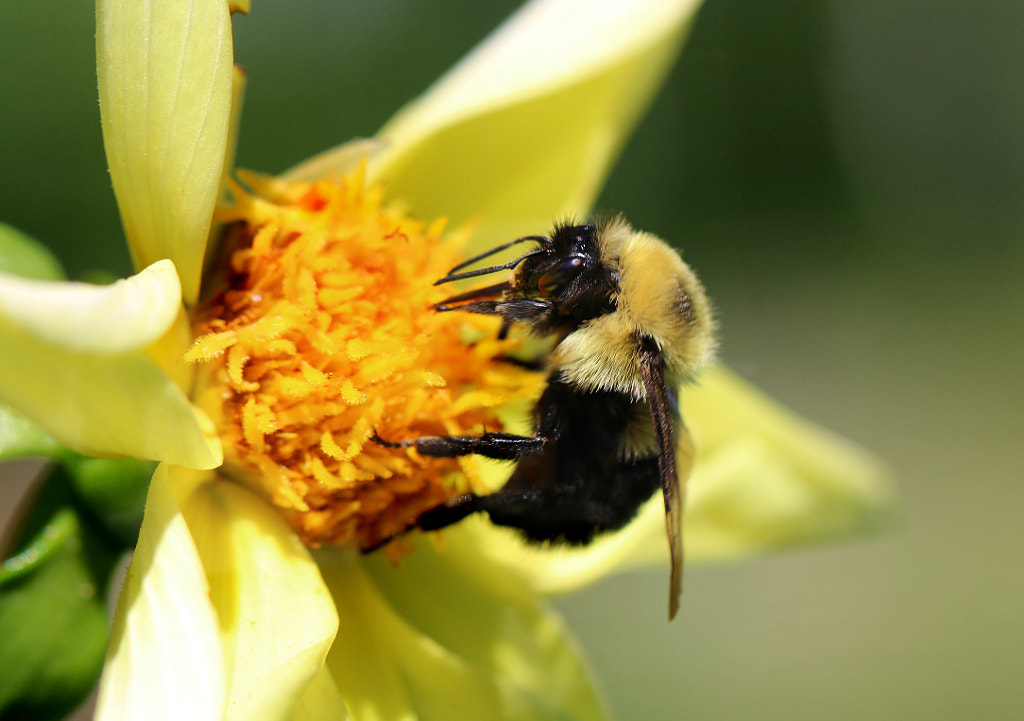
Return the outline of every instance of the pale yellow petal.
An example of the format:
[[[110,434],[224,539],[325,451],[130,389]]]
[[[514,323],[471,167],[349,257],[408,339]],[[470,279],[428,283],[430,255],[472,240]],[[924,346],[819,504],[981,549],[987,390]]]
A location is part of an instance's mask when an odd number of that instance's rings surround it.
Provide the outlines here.
[[[232,72],[232,89],[227,141],[226,146],[225,161],[223,165],[221,185],[221,197],[225,196],[227,187],[226,180],[230,177],[234,167],[247,82],[247,77],[243,68],[235,66]]]
[[[699,385],[686,393],[684,404],[698,449],[698,466],[688,493],[687,540],[691,556],[700,559],[736,557],[775,548],[838,537],[876,526],[887,517],[895,500],[886,467],[860,447],[803,419],[784,408],[722,366],[706,372]]]
[[[226,698],[225,681],[217,621],[199,556],[170,487],[167,466],[159,466],[151,484],[139,541],[119,600],[100,689],[96,718],[100,721],[168,720],[213,721],[223,718]]]
[[[513,602],[461,573],[429,548],[423,546],[396,568],[380,557],[364,558],[327,552],[318,553],[325,579],[334,593],[340,619],[338,638],[326,664],[353,720],[362,721],[402,718],[489,719],[604,719],[604,711],[572,642],[556,617],[528,597]]]
[[[528,543],[514,530],[494,526],[482,517],[470,517],[444,532],[443,546],[451,562],[459,567],[462,572],[487,581],[512,598],[526,593],[559,594],[575,590],[620,571],[639,565],[651,564],[653,555],[664,561],[666,589],[668,584],[668,543],[666,538],[663,500],[658,496],[642,507],[637,519],[623,530],[600,537],[588,546],[544,545]]]
[[[209,421],[192,407],[187,397],[147,354],[147,345],[162,337],[180,309],[177,278],[170,261],[164,261],[125,281],[109,286],[27,280],[4,275],[0,282],[0,398],[40,425],[58,440],[85,454],[108,456],[127,456],[171,462],[198,468],[213,468],[222,462],[220,443]]]
[[[738,558],[798,544],[819,542],[869,529],[884,519],[893,502],[885,467],[864,450],[794,415],[725,369],[717,366],[703,374],[700,385],[683,391],[683,407],[698,450],[694,472],[688,483],[684,528],[686,562]],[[662,500],[658,495],[642,507],[636,520],[620,532],[607,534],[584,548],[527,544],[513,531],[495,527],[482,518],[471,518],[444,532],[444,544],[452,561],[467,573],[482,576],[509,595],[522,594],[522,585],[541,593],[566,593],[615,572],[646,565],[665,565],[668,583],[668,553]]]
[[[527,4],[420,98],[409,105],[382,129],[378,135],[389,145],[370,162],[369,178],[386,180],[390,195],[409,203],[412,210],[423,217],[447,216],[456,224],[478,217],[483,225],[473,241],[485,245],[526,233],[541,232],[558,216],[587,213],[625,139],[647,107],[678,52],[700,0],[640,0],[636,2],[567,0],[543,0]]]
[[[176,463],[195,468],[215,468],[223,462],[219,441],[208,419],[192,407],[175,383],[149,358],[139,352],[114,356],[68,353],[10,333],[10,327],[0,321],[0,351],[5,358],[0,377],[0,397],[44,428],[59,441],[84,454],[102,456],[125,456]]]
[[[401,672],[393,658],[403,649],[398,645],[406,639],[396,639],[392,624],[382,625],[382,621],[387,619],[377,590],[360,566],[354,554],[347,557],[324,551],[317,554],[325,581],[334,594],[339,618],[339,627],[335,646],[327,658],[326,666],[340,695],[344,699],[349,718],[355,721],[385,721],[389,719],[415,719],[416,715]]]
[[[316,155],[291,168],[281,175],[284,179],[296,182],[304,181],[311,182],[349,172],[355,168],[363,161],[382,151],[385,146],[384,141],[376,138],[359,138],[347,142]]]
[[[232,72],[232,86],[231,101],[226,148],[217,203],[222,204],[229,201],[228,181],[233,177],[242,114],[247,84],[247,77],[243,67],[235,66]],[[217,241],[223,241],[223,223],[215,217],[210,224],[209,234],[210,242],[206,245],[203,261],[203,277],[217,273],[217,265],[225,261],[223,243]]]
[[[69,351],[114,355],[130,351],[144,349],[164,335],[174,321],[181,306],[181,288],[173,263],[161,260],[134,276],[105,286],[77,282],[37,281],[0,273],[0,316],[13,325],[24,328],[42,342],[65,348]]]
[[[338,620],[331,597],[311,556],[274,508],[242,487],[224,480],[200,485],[182,509],[194,537],[209,581],[211,598],[218,614],[227,676],[228,701],[226,718],[253,721],[291,718],[323,665],[337,629]]]
[[[146,349],[147,355],[156,362],[162,371],[183,391],[187,393],[191,391],[196,373],[196,365],[185,361],[185,351],[193,344],[194,336],[187,310],[183,306],[179,306],[179,313],[166,333]]]
[[[232,86],[232,40],[228,4],[222,0],[195,0],[191,2],[159,2],[155,0],[102,0],[97,3],[97,66],[102,127],[111,177],[136,267],[144,267],[163,258],[173,259],[181,276],[184,299],[190,304],[197,298],[206,241],[224,167]]]
[[[291,721],[345,721],[349,718],[344,700],[335,682],[328,666],[325,665],[309,685]]]

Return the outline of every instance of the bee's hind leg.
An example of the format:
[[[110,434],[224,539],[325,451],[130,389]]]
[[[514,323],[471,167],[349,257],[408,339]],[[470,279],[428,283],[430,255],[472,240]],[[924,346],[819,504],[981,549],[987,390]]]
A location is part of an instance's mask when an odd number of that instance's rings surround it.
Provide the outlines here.
[[[415,439],[400,441],[387,441],[375,433],[370,439],[380,445],[391,448],[415,448],[421,455],[435,457],[456,457],[475,454],[499,460],[515,460],[539,453],[547,442],[547,438],[521,436],[513,434],[488,432],[478,436],[423,436]],[[425,512],[416,522],[415,527],[425,531],[436,530],[449,526],[478,511],[487,510],[484,499],[490,496],[478,497],[472,494],[465,494],[451,499],[445,504]]]
[[[480,498],[472,494],[466,494],[453,498],[445,504],[432,509],[421,515],[417,521],[417,527],[424,531],[439,530],[460,521],[469,515],[481,510],[480,503]]]

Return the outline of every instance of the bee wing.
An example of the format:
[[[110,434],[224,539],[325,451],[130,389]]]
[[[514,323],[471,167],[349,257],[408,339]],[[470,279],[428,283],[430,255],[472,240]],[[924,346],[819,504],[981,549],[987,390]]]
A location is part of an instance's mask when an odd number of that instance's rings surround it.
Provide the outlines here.
[[[669,619],[674,618],[677,612],[682,591],[683,560],[682,527],[683,495],[682,491],[692,466],[693,447],[688,430],[678,419],[674,403],[664,379],[664,364],[660,353],[646,350],[641,353],[641,374],[651,415],[657,445],[659,474],[661,481],[666,512],[666,523],[671,563],[669,602]],[[679,454],[677,467],[677,449]]]
[[[666,506],[666,517],[672,566],[671,573],[670,608],[669,614],[670,620],[677,614],[682,588],[682,579],[684,562],[682,536],[682,519],[685,496],[685,487],[692,467],[695,450],[690,434],[684,423],[680,420],[676,429],[678,437],[673,448],[664,451],[675,458],[676,474],[669,479],[662,474],[663,488]],[[667,483],[673,486],[671,505]]]

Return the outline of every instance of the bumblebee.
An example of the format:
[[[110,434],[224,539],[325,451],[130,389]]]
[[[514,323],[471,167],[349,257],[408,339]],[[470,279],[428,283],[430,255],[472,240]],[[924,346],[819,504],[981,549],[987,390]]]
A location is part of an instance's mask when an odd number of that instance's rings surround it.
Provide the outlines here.
[[[423,456],[452,457],[473,454],[516,462],[515,470],[503,488],[488,495],[462,495],[420,516],[416,527],[425,530],[441,529],[475,512],[485,512],[495,524],[517,528],[530,540],[587,544],[597,534],[624,527],[659,488],[663,492],[671,563],[669,618],[676,616],[682,587],[682,491],[693,461],[693,444],[679,414],[677,389],[707,363],[713,351],[713,322],[709,303],[698,277],[671,247],[653,235],[635,230],[620,216],[591,224],[558,223],[550,236],[526,236],[492,249],[453,268],[437,285],[512,270],[509,280],[450,297],[434,307],[441,312],[461,311],[500,316],[502,336],[514,325],[527,326],[534,334],[553,337],[554,342],[546,357],[547,384],[535,407],[532,437],[488,431],[478,436],[427,436],[396,442],[373,438],[384,446],[414,449]],[[510,262],[474,270],[465,268],[525,241],[537,245]]]

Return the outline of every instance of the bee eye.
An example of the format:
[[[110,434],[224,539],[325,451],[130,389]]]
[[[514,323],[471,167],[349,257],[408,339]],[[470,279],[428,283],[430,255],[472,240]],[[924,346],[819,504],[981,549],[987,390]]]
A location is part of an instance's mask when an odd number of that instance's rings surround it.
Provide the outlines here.
[[[550,296],[559,290],[568,281],[577,274],[584,264],[584,259],[579,256],[572,256],[539,277],[536,284],[539,292],[545,296]]]

